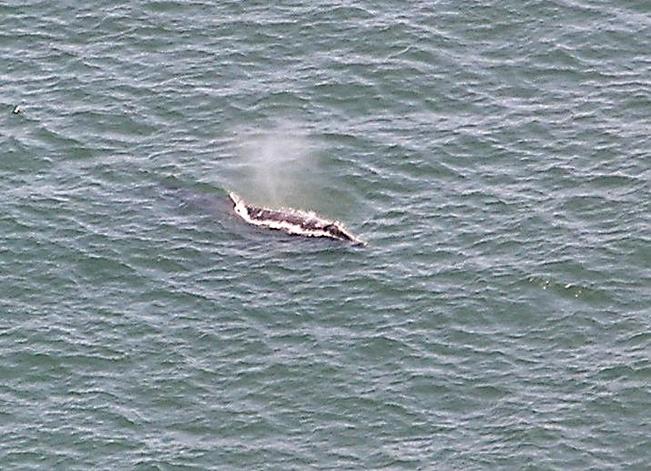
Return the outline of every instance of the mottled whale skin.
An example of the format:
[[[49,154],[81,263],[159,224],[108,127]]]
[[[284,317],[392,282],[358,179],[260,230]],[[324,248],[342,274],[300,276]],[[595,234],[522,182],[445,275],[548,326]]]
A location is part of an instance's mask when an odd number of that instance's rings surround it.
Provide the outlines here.
[[[293,209],[273,209],[258,207],[248,204],[233,192],[229,192],[229,196],[234,206],[235,213],[250,224],[271,229],[282,231],[292,235],[298,235],[310,237],[323,237],[350,242],[356,245],[367,245],[363,241],[348,232],[340,222],[325,219],[311,212],[306,212]]]

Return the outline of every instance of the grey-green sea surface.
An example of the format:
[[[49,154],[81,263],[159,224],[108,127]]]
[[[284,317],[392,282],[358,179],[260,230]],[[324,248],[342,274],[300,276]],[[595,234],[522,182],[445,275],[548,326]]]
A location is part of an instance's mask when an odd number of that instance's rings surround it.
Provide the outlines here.
[[[305,1],[2,1],[0,11],[0,469],[163,469],[332,470],[647,469],[651,461],[651,177],[651,7],[648,1]],[[260,205],[297,207],[339,220],[368,243],[363,249],[334,241],[301,238],[256,228],[237,218],[226,200],[231,190]]]

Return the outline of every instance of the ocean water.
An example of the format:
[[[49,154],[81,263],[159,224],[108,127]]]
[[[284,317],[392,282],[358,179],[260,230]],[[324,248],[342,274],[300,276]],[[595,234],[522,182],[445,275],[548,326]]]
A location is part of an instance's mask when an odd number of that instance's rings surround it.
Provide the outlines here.
[[[651,460],[651,8],[646,0],[610,2],[597,0],[436,2],[178,1],[4,1],[0,6],[0,469],[393,469],[647,469]],[[333,241],[298,238],[249,226],[233,215],[225,194],[231,190],[260,205],[302,208],[339,220],[369,244],[361,248]]]

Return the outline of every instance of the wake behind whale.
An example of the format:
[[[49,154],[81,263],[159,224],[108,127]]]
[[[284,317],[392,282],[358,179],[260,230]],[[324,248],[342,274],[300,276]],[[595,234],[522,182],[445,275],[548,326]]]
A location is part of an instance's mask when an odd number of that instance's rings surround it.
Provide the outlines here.
[[[234,193],[230,191],[229,196],[234,205],[235,213],[248,223],[253,225],[282,231],[292,235],[298,235],[310,237],[322,237],[351,242],[356,245],[366,245],[363,241],[348,232],[340,222],[325,219],[312,212],[307,212],[294,209],[272,209],[254,206],[247,203]]]

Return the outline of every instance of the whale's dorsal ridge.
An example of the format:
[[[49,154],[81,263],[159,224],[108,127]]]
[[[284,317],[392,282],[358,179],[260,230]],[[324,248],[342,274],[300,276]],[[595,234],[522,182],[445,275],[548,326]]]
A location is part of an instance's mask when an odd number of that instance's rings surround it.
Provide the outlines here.
[[[235,213],[250,224],[276,230],[280,230],[289,234],[310,237],[323,237],[351,242],[357,245],[367,245],[363,241],[348,232],[342,223],[323,218],[312,211],[307,212],[289,208],[283,209],[273,209],[261,207],[257,207],[247,203],[234,192],[229,192],[229,197],[233,203]]]

